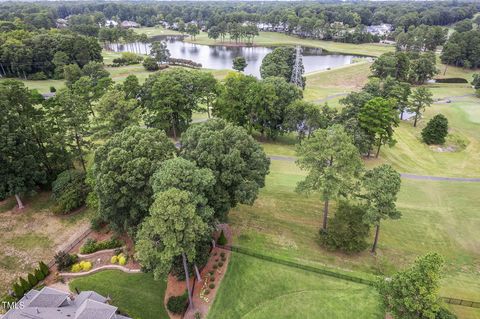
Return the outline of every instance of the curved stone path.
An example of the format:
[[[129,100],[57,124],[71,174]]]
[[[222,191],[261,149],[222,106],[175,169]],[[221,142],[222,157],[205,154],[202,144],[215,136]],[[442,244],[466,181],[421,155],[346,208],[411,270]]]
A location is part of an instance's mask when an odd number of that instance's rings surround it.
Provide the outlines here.
[[[90,271],[84,272],[75,272],[77,273],[69,272],[63,272],[58,274],[62,277],[79,277],[88,275],[105,270],[118,270],[122,271],[126,273],[139,273],[142,271],[139,269],[132,269],[119,265],[105,265],[97,268],[91,269]]]
[[[405,173],[401,173],[401,177],[404,178],[420,180],[446,181],[469,182],[480,182],[480,178],[475,178],[453,177],[444,177],[436,176],[420,175]],[[296,157],[284,156],[270,155],[272,156],[269,156],[271,160],[286,161],[291,162],[295,162],[297,158]]]

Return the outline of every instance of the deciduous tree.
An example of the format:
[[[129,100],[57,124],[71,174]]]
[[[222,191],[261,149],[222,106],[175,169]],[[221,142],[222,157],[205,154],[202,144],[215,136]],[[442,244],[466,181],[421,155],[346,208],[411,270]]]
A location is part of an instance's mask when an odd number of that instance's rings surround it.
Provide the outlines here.
[[[153,272],[156,279],[162,279],[166,277],[171,270],[175,257],[182,256],[185,271],[187,287],[189,291],[190,306],[193,307],[192,294],[190,285],[187,265],[187,261],[193,261],[196,256],[196,245],[203,240],[209,231],[208,224],[203,220],[202,216],[213,214],[212,210],[197,204],[195,197],[190,192],[172,188],[155,194],[155,199],[149,210],[150,214],[141,225],[137,237],[135,247],[137,260],[141,263],[144,268]]]
[[[206,122],[193,125],[183,134],[181,144],[181,156],[188,160],[195,162],[199,168],[208,168],[212,171],[215,178],[215,184],[208,194],[208,204],[214,208],[216,218],[224,221],[229,210],[239,204],[253,204],[260,190],[265,184],[265,177],[268,173],[270,162],[261,147],[243,128],[232,125],[223,120],[214,119]]]
[[[438,295],[444,262],[443,257],[436,253],[428,253],[427,255],[417,258],[414,264],[411,268],[401,271],[397,273],[387,280],[383,278],[379,280],[377,286],[387,310],[392,313],[394,317],[400,319],[435,319],[441,310],[440,301]]]
[[[243,72],[247,65],[247,63],[244,57],[242,56],[238,57],[235,57],[233,60],[233,69],[239,71],[239,72]]]
[[[164,160],[172,158],[176,151],[173,144],[164,133],[156,129],[135,127],[128,127],[121,132],[114,134],[106,143],[98,148],[95,152],[93,170],[93,175],[95,179],[95,192],[98,197],[98,212],[101,218],[118,230],[128,230],[134,232],[147,214],[152,201],[153,190],[150,182],[150,178]]]

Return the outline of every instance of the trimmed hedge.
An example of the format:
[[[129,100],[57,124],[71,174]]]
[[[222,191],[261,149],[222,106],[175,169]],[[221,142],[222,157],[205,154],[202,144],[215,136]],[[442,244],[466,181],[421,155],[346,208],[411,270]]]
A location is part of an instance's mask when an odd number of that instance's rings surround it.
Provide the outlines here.
[[[441,79],[435,79],[435,82],[438,83],[468,83],[468,81],[466,79],[462,78],[445,78]]]
[[[123,242],[115,238],[113,238],[109,240],[98,242],[96,240],[89,238],[81,248],[80,252],[82,253],[80,254],[89,254],[102,250],[111,249],[121,247],[123,246]]]

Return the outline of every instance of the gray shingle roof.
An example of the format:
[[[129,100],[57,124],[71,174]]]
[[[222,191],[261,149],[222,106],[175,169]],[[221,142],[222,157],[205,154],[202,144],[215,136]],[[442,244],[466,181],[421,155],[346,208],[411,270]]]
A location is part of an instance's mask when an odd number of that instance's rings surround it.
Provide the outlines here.
[[[17,309],[13,309],[7,312],[1,319],[130,319],[130,318],[115,314],[118,308],[105,303],[108,299],[97,293],[92,291],[81,292],[74,300],[69,299],[69,294],[49,287],[44,287],[41,291],[33,290],[29,291],[20,301],[19,305],[24,305]]]

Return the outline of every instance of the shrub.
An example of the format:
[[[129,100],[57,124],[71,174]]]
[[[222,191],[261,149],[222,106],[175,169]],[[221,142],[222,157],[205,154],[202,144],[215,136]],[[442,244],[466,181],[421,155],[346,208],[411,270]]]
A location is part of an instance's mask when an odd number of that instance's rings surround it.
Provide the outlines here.
[[[118,258],[115,254],[114,256],[112,256],[110,261],[111,261],[112,264],[116,264],[118,262]]]
[[[28,80],[44,80],[48,79],[44,72],[40,71],[32,74],[28,76],[27,77]]]
[[[119,255],[118,260],[119,264],[123,266],[127,263],[127,258],[123,255]]]
[[[32,287],[28,281],[23,278],[20,278],[20,284],[24,292],[25,293],[29,291]]]
[[[39,267],[40,271],[44,274],[45,277],[49,275],[50,271],[47,265],[42,261],[39,262]]]
[[[56,180],[52,184],[52,196],[56,203],[54,210],[54,213],[65,214],[85,204],[85,201],[89,191],[89,187],[85,184],[85,173],[81,171],[72,169],[63,172],[58,175]]]
[[[56,88],[54,86],[50,86],[49,90],[51,93],[55,93],[56,92]]]
[[[214,282],[215,281],[215,277],[213,276],[211,276],[210,279],[211,282]],[[212,273],[213,275],[213,272]]]
[[[187,305],[188,294],[186,291],[183,295],[177,296],[171,296],[168,300],[167,305],[167,309],[171,312],[175,314],[183,314],[186,309]]]
[[[422,138],[425,143],[429,145],[434,144],[445,144],[445,138],[448,133],[448,121],[445,116],[441,114],[437,114],[428,122],[426,127],[421,131]]]
[[[37,269],[34,270],[34,274],[38,282],[42,281],[46,277],[41,270],[37,268]]]
[[[446,308],[445,307],[441,307],[439,311],[437,313],[435,317],[435,319],[457,319],[457,316],[450,311]]]
[[[214,274],[214,271],[209,271],[209,274],[212,275]]]
[[[22,298],[25,292],[22,286],[18,283],[14,283],[12,288],[13,288],[14,295],[19,299]]]
[[[80,265],[83,271],[88,271],[92,269],[92,263],[88,261],[82,261],[81,260]]]
[[[219,237],[217,241],[217,244],[223,246],[227,244],[227,240],[223,231],[224,230],[222,230]]]
[[[111,238],[111,239],[105,241],[97,242],[96,240],[89,238],[81,248],[80,250],[82,254],[89,254],[102,250],[117,248],[123,246],[123,242],[115,238]]]
[[[142,64],[144,68],[148,71],[155,71],[159,70],[159,66],[156,60],[151,57],[148,57],[144,59],[143,64]]]
[[[211,292],[210,291],[209,289],[205,289],[204,294],[207,295]]]
[[[88,261],[82,261],[78,263],[77,263],[72,266],[71,271],[74,272],[88,271],[92,269],[92,263]]]
[[[71,268],[71,272],[81,272],[82,270],[82,266],[78,263],[74,264]]]
[[[225,264],[223,262],[219,262],[218,265],[220,267],[221,267]]]
[[[468,81],[464,78],[445,78],[441,79],[435,79],[435,83],[468,83]]]
[[[103,227],[105,225],[105,221],[100,217],[98,216],[94,216],[90,221],[90,228],[95,231],[100,231]],[[87,197],[88,199],[88,196]]]
[[[30,287],[34,287],[36,284],[37,286],[38,280],[33,274],[29,273],[27,277],[27,279],[29,283],[32,286]]]
[[[220,255],[223,259],[225,257],[225,253],[223,252],[221,252]]]
[[[72,265],[77,262],[79,256],[75,255],[71,255],[65,252],[61,251],[56,254],[54,258],[56,264],[59,271],[67,269]]]
[[[214,283],[210,283],[209,286],[210,289],[214,289],[215,288],[215,284]]]
[[[350,204],[345,201],[340,201],[336,212],[329,225],[328,232],[321,232],[321,244],[327,248],[333,250],[340,250],[349,253],[358,252],[364,250],[367,246],[366,238],[369,234],[370,228],[368,224],[364,223],[363,218],[366,210],[364,206]]]
[[[201,314],[198,312],[197,311],[194,315],[194,319],[201,319]]]
[[[213,267],[213,269],[217,269],[218,268],[217,264],[214,264]]]

